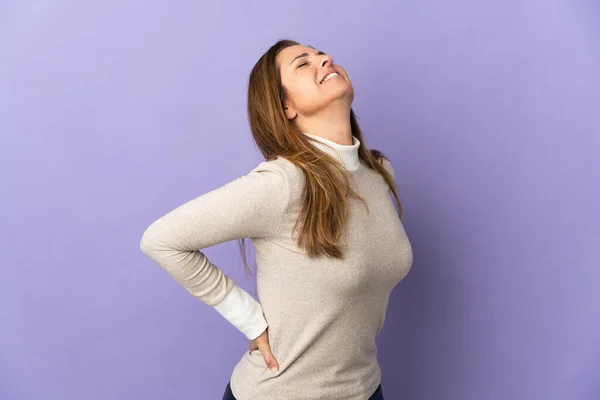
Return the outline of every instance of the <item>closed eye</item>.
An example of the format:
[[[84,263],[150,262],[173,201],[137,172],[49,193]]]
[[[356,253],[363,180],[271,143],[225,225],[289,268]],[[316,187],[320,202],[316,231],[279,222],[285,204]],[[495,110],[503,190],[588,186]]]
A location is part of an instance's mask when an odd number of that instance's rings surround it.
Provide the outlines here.
[[[300,64],[296,67],[299,68],[303,66],[308,64],[309,63],[305,62]]]
[[[303,53],[297,56],[290,62],[290,66],[298,59],[304,57],[309,57],[309,54],[306,52]],[[322,55],[326,54],[325,52],[321,51],[316,51],[316,55]],[[302,64],[298,66],[297,65],[296,69],[301,66],[305,64]],[[313,49],[315,48],[312,46],[307,46],[309,47]]]

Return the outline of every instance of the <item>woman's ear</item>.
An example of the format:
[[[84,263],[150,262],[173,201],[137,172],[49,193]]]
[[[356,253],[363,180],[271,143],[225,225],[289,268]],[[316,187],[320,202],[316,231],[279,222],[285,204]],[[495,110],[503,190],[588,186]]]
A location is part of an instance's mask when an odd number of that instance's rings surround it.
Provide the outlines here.
[[[297,116],[297,112],[292,109],[289,107],[285,107],[283,108],[287,119],[289,120],[293,120]]]

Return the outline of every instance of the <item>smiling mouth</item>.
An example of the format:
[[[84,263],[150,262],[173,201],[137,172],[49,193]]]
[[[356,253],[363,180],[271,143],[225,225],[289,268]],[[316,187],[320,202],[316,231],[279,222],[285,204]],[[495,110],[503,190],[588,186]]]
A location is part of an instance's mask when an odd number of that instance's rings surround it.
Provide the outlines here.
[[[321,81],[321,84],[323,84],[329,80],[340,75],[336,72],[333,72],[329,74]]]

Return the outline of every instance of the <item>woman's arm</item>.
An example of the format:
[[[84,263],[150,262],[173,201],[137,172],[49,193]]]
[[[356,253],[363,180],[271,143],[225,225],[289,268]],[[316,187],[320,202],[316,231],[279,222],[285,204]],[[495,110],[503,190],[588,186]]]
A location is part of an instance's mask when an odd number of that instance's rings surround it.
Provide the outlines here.
[[[163,268],[182,286],[194,296],[217,311],[251,340],[260,335],[267,327],[260,304],[250,295],[238,286],[203,254],[200,250],[227,241],[244,238],[266,238],[274,236],[278,231],[287,206],[289,191],[286,175],[281,168],[272,162],[264,161],[247,174],[192,200],[171,211],[154,222],[143,233],[140,245],[141,251]]]

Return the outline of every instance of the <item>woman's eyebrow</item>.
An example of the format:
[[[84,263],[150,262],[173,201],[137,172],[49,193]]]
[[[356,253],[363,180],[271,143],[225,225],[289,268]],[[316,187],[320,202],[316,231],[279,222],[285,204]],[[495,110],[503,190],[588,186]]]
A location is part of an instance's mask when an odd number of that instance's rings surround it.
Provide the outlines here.
[[[303,53],[297,56],[290,62],[290,66],[298,59],[300,58],[309,56],[310,55],[306,52]],[[317,51],[316,55],[324,55],[325,53],[321,51]]]

